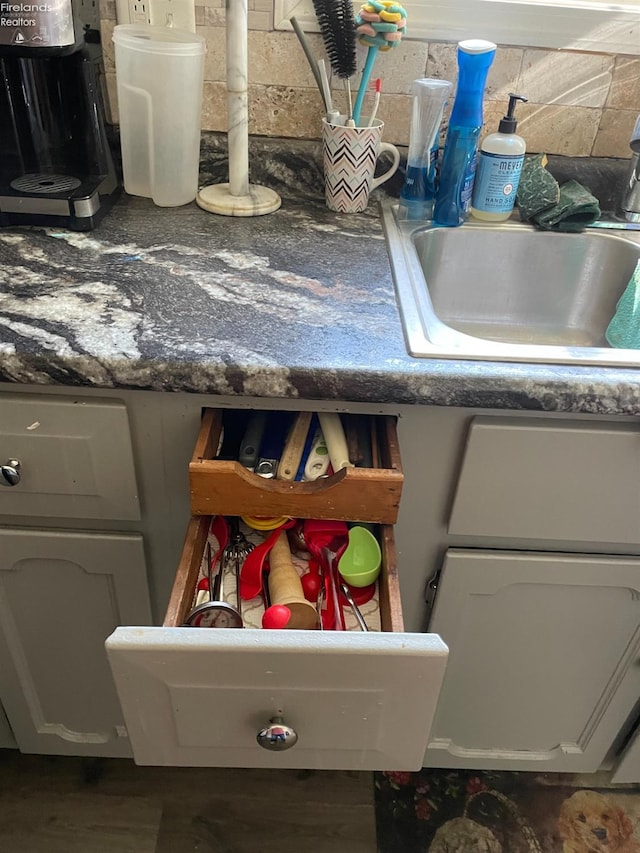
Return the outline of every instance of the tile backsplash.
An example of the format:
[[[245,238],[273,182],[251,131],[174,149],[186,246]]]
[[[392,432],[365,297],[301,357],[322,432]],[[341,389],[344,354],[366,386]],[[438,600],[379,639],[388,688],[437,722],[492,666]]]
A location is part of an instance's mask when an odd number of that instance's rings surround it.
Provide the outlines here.
[[[486,133],[493,132],[507,105],[509,91],[527,96],[528,103],[518,105],[518,132],[527,140],[527,151],[571,156],[630,157],[629,138],[640,109],[640,58],[621,55],[500,46],[489,73],[484,112]],[[273,0],[249,0],[249,110],[250,134],[315,140],[319,138],[322,103],[301,47],[294,33],[273,30]],[[401,145],[408,144],[411,112],[410,82],[425,75],[456,81],[455,43],[405,41],[396,49],[378,55],[373,73],[384,81],[378,116],[385,121],[384,140]],[[225,76],[224,0],[209,0],[196,8],[197,30],[207,41],[202,126],[205,130],[227,131]],[[101,0],[101,22],[112,119],[117,122],[114,56],[111,38],[115,19],[115,0]],[[320,35],[311,33],[308,37],[315,56],[325,55]],[[333,89],[338,108],[343,104],[343,89],[339,85]],[[359,67],[363,67],[364,47],[359,55]]]

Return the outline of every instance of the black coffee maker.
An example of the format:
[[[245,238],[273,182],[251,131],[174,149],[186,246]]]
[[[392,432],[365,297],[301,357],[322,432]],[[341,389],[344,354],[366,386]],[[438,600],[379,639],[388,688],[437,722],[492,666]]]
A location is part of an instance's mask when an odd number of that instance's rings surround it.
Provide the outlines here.
[[[49,225],[83,231],[94,228],[119,195],[120,190],[105,129],[98,0],[0,0],[0,225]]]

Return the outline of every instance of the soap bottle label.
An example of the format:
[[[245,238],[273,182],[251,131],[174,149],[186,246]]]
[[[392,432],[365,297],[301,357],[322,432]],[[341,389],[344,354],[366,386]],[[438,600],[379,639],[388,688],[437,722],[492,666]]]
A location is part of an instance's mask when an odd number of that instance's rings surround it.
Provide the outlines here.
[[[514,206],[523,163],[525,155],[510,155],[481,152],[474,185],[472,206],[476,209],[488,212],[497,213],[510,212]]]

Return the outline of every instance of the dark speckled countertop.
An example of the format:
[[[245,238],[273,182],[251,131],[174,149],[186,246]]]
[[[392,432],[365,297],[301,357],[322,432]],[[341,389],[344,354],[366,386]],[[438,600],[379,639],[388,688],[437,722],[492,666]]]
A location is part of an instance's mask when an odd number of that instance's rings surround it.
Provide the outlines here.
[[[271,142],[252,141],[252,179],[277,189],[283,197],[282,208],[274,214],[246,220],[209,215],[194,204],[172,210],[155,207],[150,201],[124,196],[95,231],[84,234],[52,228],[0,229],[0,381],[30,384],[179,391],[231,395],[507,408],[589,413],[640,414],[640,373],[631,369],[526,365],[411,358],[407,356],[375,196],[364,215],[335,215],[326,209],[322,195],[318,150],[313,145],[289,143],[284,153]],[[203,147],[202,183],[226,179],[224,144],[212,136]]]

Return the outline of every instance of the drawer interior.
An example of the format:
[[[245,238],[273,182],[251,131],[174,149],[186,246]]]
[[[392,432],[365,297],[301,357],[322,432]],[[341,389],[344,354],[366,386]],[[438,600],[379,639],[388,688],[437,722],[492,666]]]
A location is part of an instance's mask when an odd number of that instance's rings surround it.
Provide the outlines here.
[[[188,613],[193,607],[198,579],[201,575],[201,567],[212,519],[208,516],[198,516],[191,519],[186,533],[184,545],[164,621],[164,627],[178,627],[183,626]],[[379,621],[381,630],[385,632],[404,632],[393,527],[389,525],[381,525],[379,538],[382,554],[382,567],[377,583],[377,595],[379,610]]]
[[[244,467],[238,460],[216,458],[223,428],[223,412],[218,409],[206,409],[189,468],[191,510],[193,515],[237,515],[350,520],[389,524],[397,521],[403,478],[395,418],[390,416],[362,416],[370,426],[374,467],[346,467],[325,478],[309,482],[263,478]]]

